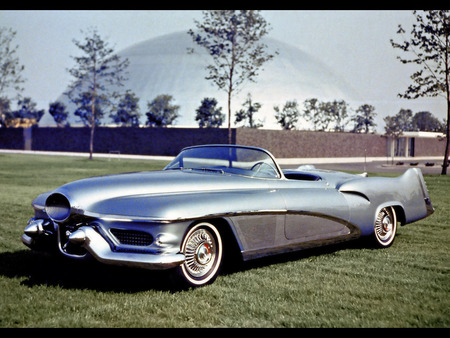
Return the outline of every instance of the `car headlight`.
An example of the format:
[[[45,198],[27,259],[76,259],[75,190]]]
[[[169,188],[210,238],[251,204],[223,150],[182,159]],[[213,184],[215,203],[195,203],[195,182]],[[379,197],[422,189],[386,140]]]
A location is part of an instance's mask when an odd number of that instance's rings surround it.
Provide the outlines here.
[[[58,222],[62,222],[66,220],[69,216],[71,211],[70,203],[67,198],[63,195],[59,193],[56,193],[51,195],[47,198],[46,203],[45,209],[48,216],[53,220]]]

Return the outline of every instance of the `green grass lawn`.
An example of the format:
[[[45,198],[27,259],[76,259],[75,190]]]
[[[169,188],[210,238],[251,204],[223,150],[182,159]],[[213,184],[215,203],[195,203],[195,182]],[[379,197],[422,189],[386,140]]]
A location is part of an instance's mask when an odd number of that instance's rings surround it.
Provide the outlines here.
[[[259,260],[245,264],[218,277],[214,284],[201,288],[184,291],[171,290],[163,273],[100,265],[96,263],[73,262],[48,256],[34,254],[22,244],[20,239],[27,220],[34,215],[30,203],[39,194],[76,179],[92,176],[123,172],[161,169],[165,162],[137,160],[93,159],[49,156],[0,154],[0,327],[450,327],[450,321],[450,176],[424,176],[436,211],[430,218],[400,228],[394,245],[387,249],[371,249],[359,241],[345,244]]]

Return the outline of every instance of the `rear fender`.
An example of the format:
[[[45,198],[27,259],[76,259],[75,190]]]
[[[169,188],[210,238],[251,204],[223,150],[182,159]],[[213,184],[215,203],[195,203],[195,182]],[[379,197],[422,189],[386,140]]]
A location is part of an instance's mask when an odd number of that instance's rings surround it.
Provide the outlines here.
[[[387,206],[394,206],[401,215],[403,224],[410,223],[428,216],[433,212],[433,209],[423,177],[420,169],[414,168],[410,168],[402,175],[395,178],[378,177],[364,178],[348,181],[337,187],[340,192],[345,193],[363,196],[370,202],[370,207],[373,211],[373,217],[375,217],[378,211]]]

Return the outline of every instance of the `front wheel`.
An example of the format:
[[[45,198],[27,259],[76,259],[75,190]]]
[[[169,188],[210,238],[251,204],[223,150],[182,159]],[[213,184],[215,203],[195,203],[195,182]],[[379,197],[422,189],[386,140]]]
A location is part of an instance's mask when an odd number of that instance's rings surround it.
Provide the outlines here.
[[[181,282],[182,285],[196,287],[205,285],[213,282],[218,275],[222,260],[223,252],[223,246],[221,236],[218,230],[213,224],[207,222],[203,222],[197,224],[190,229],[185,236],[181,247],[181,251],[185,256],[185,262],[175,269],[174,273],[177,282]]]
[[[375,221],[374,232],[376,243],[379,247],[389,247],[393,242],[396,234],[397,226],[397,219],[395,211],[393,207],[385,207],[380,210],[377,216]]]

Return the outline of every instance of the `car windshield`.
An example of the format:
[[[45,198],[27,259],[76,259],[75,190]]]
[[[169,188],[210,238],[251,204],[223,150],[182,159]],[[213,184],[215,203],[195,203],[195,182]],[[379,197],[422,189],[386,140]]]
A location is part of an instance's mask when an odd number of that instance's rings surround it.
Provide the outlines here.
[[[264,151],[256,148],[225,146],[206,146],[202,147],[194,147],[183,150],[170,164],[166,166],[165,170],[173,170],[177,169],[184,170],[198,170],[211,172],[226,173],[265,178],[279,178],[280,174],[274,161],[270,155]]]

